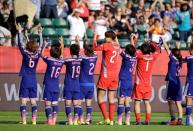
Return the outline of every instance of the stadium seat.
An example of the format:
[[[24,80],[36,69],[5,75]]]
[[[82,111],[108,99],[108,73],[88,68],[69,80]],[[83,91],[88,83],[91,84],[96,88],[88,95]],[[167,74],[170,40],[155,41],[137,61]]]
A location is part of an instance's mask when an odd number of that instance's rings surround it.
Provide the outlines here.
[[[130,43],[129,39],[120,39],[118,40],[120,45],[120,46],[124,48],[126,45],[130,44]]]
[[[39,22],[42,26],[43,27],[52,27],[53,25],[52,26],[52,21],[48,18],[41,18],[40,17]]]
[[[57,36],[57,34],[55,30],[56,29],[50,28],[47,28],[43,29],[43,37],[49,37],[53,38]]]
[[[67,28],[68,26],[68,22],[61,18],[59,19],[53,19],[52,22],[53,26],[58,27],[63,27]]]
[[[65,38],[64,41],[65,48],[66,47],[70,47],[71,43],[71,40],[69,38]]]
[[[65,28],[57,28],[56,30],[57,36],[59,36],[68,37],[69,35],[69,30]]]
[[[93,38],[94,36],[94,31],[91,29],[87,29],[86,32],[87,37],[89,38]]]

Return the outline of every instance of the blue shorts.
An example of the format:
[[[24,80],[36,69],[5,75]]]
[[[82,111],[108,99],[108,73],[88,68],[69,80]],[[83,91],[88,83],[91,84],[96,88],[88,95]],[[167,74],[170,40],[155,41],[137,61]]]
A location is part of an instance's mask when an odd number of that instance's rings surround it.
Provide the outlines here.
[[[81,90],[80,95],[80,99],[92,99],[94,94],[94,87],[81,86],[80,88]]]
[[[132,82],[130,80],[124,79],[126,80],[120,80],[119,94],[119,97],[131,97],[133,88]]]
[[[44,91],[43,96],[43,100],[48,101],[58,101],[59,97],[59,92],[53,92],[45,90]]]
[[[80,100],[80,91],[64,91],[63,94],[63,98],[66,100]]]
[[[166,99],[168,100],[177,101],[182,101],[182,89],[181,85],[180,80],[177,80],[177,82],[169,81],[168,80],[167,93]]]
[[[19,93],[19,97],[24,98],[37,98],[37,82],[35,76],[34,78],[28,77],[30,78],[26,77],[22,77],[22,79],[20,85]]]
[[[184,92],[187,97],[193,97],[193,81],[190,81],[186,83],[185,91]]]

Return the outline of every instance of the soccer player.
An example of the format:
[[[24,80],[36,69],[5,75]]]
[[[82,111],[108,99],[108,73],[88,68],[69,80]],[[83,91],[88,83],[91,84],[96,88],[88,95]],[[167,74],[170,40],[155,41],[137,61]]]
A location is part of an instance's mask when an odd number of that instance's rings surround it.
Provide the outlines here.
[[[137,50],[136,54],[137,58],[136,73],[135,83],[133,91],[132,97],[134,100],[134,105],[136,120],[136,125],[140,125],[141,124],[140,109],[140,104],[141,100],[143,100],[145,104],[146,114],[146,119],[144,123],[142,124],[148,125],[150,121],[151,115],[151,108],[150,101],[149,101],[152,95],[152,89],[151,85],[152,75],[153,66],[160,53],[160,48],[157,43],[153,42],[148,42],[150,43],[146,43],[142,44],[139,50]],[[130,40],[133,40],[134,42],[134,37]],[[136,40],[136,37],[135,38]]]
[[[120,54],[121,50],[116,38],[116,34],[112,31],[108,31],[106,32],[105,33],[105,43],[101,45],[97,46],[96,37],[97,37],[95,34],[95,37],[93,41],[93,46],[95,51],[102,51],[103,55],[103,59],[102,63],[100,76],[99,79],[97,86],[97,97],[99,106],[103,115],[103,117],[104,121],[98,123],[101,124],[107,124],[114,125],[113,118],[114,120],[115,104],[114,98],[118,87],[118,82],[119,76],[120,66],[119,62],[121,62]],[[107,92],[109,103],[109,116],[107,115],[106,104],[104,100],[104,96],[106,95],[106,91]]]
[[[182,121],[183,111],[181,104],[182,98],[182,89],[180,80],[179,76],[182,65],[182,57],[180,51],[180,49],[176,47],[174,48],[170,51],[170,50],[166,42],[164,42],[164,48],[165,48],[170,60],[169,59],[168,67],[168,71],[166,77],[166,81],[168,81],[167,90],[167,94],[166,98],[168,101],[169,111],[171,119],[169,123],[167,124],[172,125],[182,125]],[[176,122],[175,113],[173,107],[174,102],[177,108],[178,114],[178,120],[176,124]]]
[[[130,44],[125,47],[125,52],[124,50],[121,54],[122,58],[122,64],[121,69],[119,75],[119,79],[120,83],[119,92],[118,109],[117,108],[118,120],[118,125],[122,125],[122,114],[124,110],[124,106],[125,108],[125,123],[126,125],[130,125],[130,100],[132,93],[133,86],[132,81],[133,70],[135,66],[137,59],[135,55],[136,50],[134,46]]]
[[[65,108],[67,119],[69,125],[78,125],[79,114],[80,108],[79,104],[80,96],[80,87],[79,78],[81,66],[81,63],[82,59],[79,55],[80,48],[78,44],[72,44],[70,47],[70,53],[72,57],[73,58],[66,59],[65,61],[66,69],[66,73],[64,83],[64,87],[63,94],[65,101]],[[74,119],[72,119],[71,112],[71,106],[73,102],[74,108]]]
[[[82,106],[81,108],[82,102],[82,100],[85,99],[86,105],[86,124],[89,125],[91,120],[92,106],[92,101],[94,93],[94,71],[97,59],[97,55],[94,53],[93,46],[91,45],[84,45],[84,52],[85,56],[82,57],[81,69],[80,76],[80,87],[81,91],[80,110],[79,119],[80,117],[80,123],[83,123],[82,110]]]
[[[22,123],[23,125],[27,124],[26,119],[26,107],[27,99],[29,98],[31,103],[32,109],[31,107],[32,115],[32,124],[35,125],[36,125],[37,112],[37,106],[36,102],[37,94],[37,85],[36,72],[36,68],[40,57],[41,55],[43,38],[42,40],[42,30],[41,26],[38,30],[39,36],[39,46],[38,43],[35,41],[28,41],[25,48],[24,49],[24,44],[23,42],[21,33],[23,29],[22,28],[20,24],[17,24],[16,27],[18,31],[18,36],[17,34],[18,40],[18,46],[23,58],[22,63],[22,64],[19,75],[23,78],[22,79],[20,85],[19,95],[21,103],[20,108]]]
[[[190,55],[183,58],[183,62],[186,62],[187,64],[187,70],[188,68],[187,74],[186,83],[185,92],[183,92],[187,94],[185,94],[186,96],[186,125],[193,125],[192,116],[192,106],[193,90],[193,44],[190,44],[189,51]]]
[[[43,98],[45,102],[45,111],[47,119],[47,124],[50,125],[55,125],[56,123],[58,111],[58,102],[60,90],[59,87],[60,74],[64,61],[62,58],[64,42],[63,44],[63,40],[62,36],[59,40],[59,44],[53,44],[51,47],[50,51],[50,55],[51,57],[44,56],[42,57],[44,61],[47,65],[46,74],[45,72],[44,80],[43,85],[44,83],[44,89]]]

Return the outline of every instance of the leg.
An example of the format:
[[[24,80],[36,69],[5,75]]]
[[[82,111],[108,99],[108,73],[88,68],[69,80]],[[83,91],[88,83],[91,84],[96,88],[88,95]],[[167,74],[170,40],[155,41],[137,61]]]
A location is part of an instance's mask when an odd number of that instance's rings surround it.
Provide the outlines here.
[[[114,100],[116,91],[112,90],[109,90],[108,93],[109,107],[109,118],[112,124],[113,124],[114,115],[115,111],[115,101]]]
[[[79,114],[79,118],[80,124],[84,124],[83,112],[82,107],[82,98],[81,101],[80,99],[78,103],[79,107],[79,112],[78,110]]]
[[[151,116],[151,106],[149,100],[144,100],[146,112],[146,123],[148,124],[150,122]]]
[[[192,97],[186,97],[186,106],[187,104],[186,109],[186,125],[193,125],[192,118],[191,119],[192,113]]]
[[[101,111],[103,115],[103,118],[105,121],[109,119],[108,118],[106,108],[106,104],[103,99],[106,94],[106,91],[102,89],[98,89],[97,94],[98,103]]]
[[[124,105],[125,97],[119,97],[118,103],[117,116],[118,121],[117,119],[118,122],[118,125],[122,125],[122,114],[124,110]]]
[[[79,111],[79,100],[73,100],[74,110],[74,125],[78,125]]]
[[[92,107],[92,99],[86,99],[86,123],[89,124],[90,124],[91,119]]]
[[[168,101],[169,111],[171,119],[170,121],[173,122],[175,122],[176,118],[175,116],[175,112],[173,108],[173,101],[169,100]]]
[[[178,113],[178,123],[176,124],[181,125],[182,125],[182,121],[183,113],[183,109],[181,103],[181,101],[176,101],[175,103],[177,107]]]
[[[130,97],[126,97],[125,102],[125,113],[126,125],[130,125],[130,111],[131,113],[130,108],[130,102],[131,98]]]
[[[32,109],[31,108],[32,114],[32,124],[35,125],[36,125],[37,113],[37,107],[36,98],[31,98],[30,101],[31,101]]]
[[[59,18],[58,17],[57,7],[56,6],[52,6],[53,17],[55,18]]]
[[[51,105],[51,101],[45,101],[45,111],[47,119],[47,123],[48,125],[52,125],[52,112]]]
[[[136,124],[140,124],[140,100],[135,100],[134,103],[134,107],[136,119]]]
[[[26,107],[27,99],[25,98],[20,98],[20,104],[21,102],[20,106],[20,110],[21,116],[22,124],[26,124]]]
[[[46,5],[45,6],[45,17],[48,18],[50,17],[51,11],[51,7]]]
[[[52,104],[52,121],[53,125],[55,125],[57,120],[58,112],[59,108],[58,110],[58,101],[53,101]]]
[[[65,100],[65,108],[67,120],[69,125],[72,125],[73,124],[72,120],[71,111],[72,100]]]

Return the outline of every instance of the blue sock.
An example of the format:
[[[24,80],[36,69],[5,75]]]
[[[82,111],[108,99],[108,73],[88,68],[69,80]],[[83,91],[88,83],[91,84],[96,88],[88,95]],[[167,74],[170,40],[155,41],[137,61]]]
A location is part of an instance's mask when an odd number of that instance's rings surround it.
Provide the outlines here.
[[[83,107],[79,106],[79,112],[78,110],[79,116],[82,116],[83,112],[82,108]]]
[[[33,104],[35,105],[32,105],[31,112],[32,110],[32,118],[36,118],[37,114],[37,104]]]
[[[191,105],[187,105],[186,110],[186,125],[190,125],[190,119],[192,112],[192,106]]]
[[[92,111],[92,107],[91,106],[87,106],[86,109],[86,115],[91,115]]]
[[[130,106],[126,106],[125,109],[125,114],[129,114],[131,109]]]
[[[120,105],[119,103],[117,111],[118,117],[120,114],[121,116],[124,110],[124,105]]]
[[[52,113],[53,115],[57,115],[59,110],[58,105],[54,105],[53,107],[52,105]]]
[[[66,117],[67,116],[68,118],[70,114],[71,116],[71,106],[65,106]]]
[[[80,106],[76,105],[74,107],[74,116],[79,116],[79,107]]]
[[[47,119],[48,118],[52,116],[52,111],[51,106],[46,106],[45,111]]]
[[[171,116],[171,121],[175,121],[176,119],[176,117],[175,116]]]
[[[20,105],[20,112],[23,113],[21,112],[26,112],[26,105],[22,105],[24,104]]]

